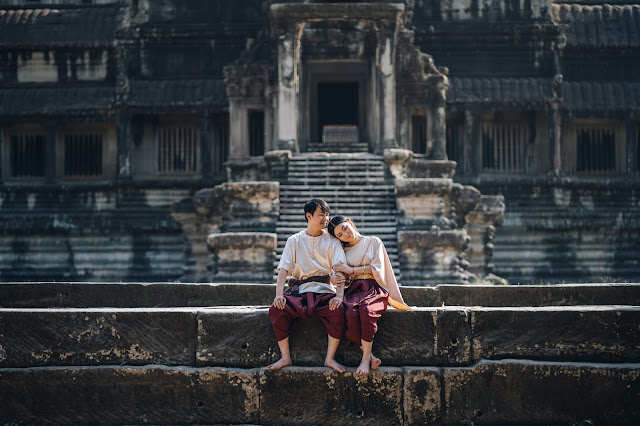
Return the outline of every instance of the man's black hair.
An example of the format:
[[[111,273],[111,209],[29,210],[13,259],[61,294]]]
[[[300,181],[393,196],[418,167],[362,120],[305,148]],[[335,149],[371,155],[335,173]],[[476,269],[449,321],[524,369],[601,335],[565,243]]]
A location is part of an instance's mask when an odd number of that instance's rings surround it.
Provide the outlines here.
[[[323,213],[331,213],[328,205],[325,200],[315,198],[310,200],[305,204],[304,208],[305,216],[305,220],[308,220],[305,213],[310,213],[313,217],[313,215],[319,206]]]

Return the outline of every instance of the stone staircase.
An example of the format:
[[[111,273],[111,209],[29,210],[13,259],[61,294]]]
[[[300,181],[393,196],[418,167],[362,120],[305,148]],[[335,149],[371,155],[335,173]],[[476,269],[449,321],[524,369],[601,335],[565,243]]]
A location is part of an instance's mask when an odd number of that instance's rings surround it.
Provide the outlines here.
[[[90,424],[101,425],[136,424],[375,425],[476,425],[491,424],[638,425],[640,418],[640,285],[634,284],[531,286],[471,286],[403,287],[404,299],[415,308],[409,312],[390,310],[382,316],[373,349],[384,365],[365,377],[354,374],[360,349],[342,339],[336,358],[348,367],[343,375],[322,366],[327,338],[317,318],[297,323],[290,338],[294,365],[273,373],[264,367],[280,357],[266,310],[273,297],[273,285],[137,283],[0,283],[0,424]]]
[[[331,209],[331,216],[342,215],[350,217],[362,234],[379,236],[384,243],[392,263],[396,276],[401,280],[401,273],[398,259],[397,236],[397,222],[396,205],[393,184],[385,178],[385,164],[382,157],[365,153],[347,154],[325,153],[312,153],[295,156],[289,162],[288,180],[280,186],[280,214],[276,228],[278,239],[276,267],[288,237],[306,227],[303,209],[304,204],[311,198],[321,198],[328,202]]]

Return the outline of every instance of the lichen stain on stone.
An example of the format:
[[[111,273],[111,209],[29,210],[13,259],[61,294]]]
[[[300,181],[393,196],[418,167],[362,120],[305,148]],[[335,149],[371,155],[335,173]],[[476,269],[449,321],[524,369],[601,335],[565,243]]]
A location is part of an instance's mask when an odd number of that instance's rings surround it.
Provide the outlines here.
[[[330,389],[336,389],[336,384],[335,379],[331,371],[327,371],[323,372],[324,377],[325,376],[327,387]]]
[[[48,349],[43,349],[40,353],[32,352],[31,355],[34,359],[40,362],[44,362],[48,361],[51,357],[52,353],[52,351]]]
[[[6,360],[6,351],[2,345],[0,343],[0,362],[2,362]]]

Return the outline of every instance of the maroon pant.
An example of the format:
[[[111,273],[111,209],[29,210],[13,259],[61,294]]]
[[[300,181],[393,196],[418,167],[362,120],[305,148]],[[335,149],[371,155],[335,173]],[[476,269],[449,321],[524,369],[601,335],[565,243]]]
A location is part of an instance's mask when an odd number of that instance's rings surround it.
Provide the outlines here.
[[[293,323],[297,318],[306,319],[311,318],[314,314],[318,315],[328,335],[337,339],[341,339],[344,331],[345,322],[344,307],[341,305],[333,311],[329,309],[329,301],[336,295],[332,293],[318,293],[306,292],[297,296],[285,293],[286,304],[283,310],[272,305],[269,310],[269,314],[277,341],[280,341],[288,337]]]
[[[354,280],[349,287],[345,291],[344,302],[346,313],[346,337],[360,346],[362,340],[368,342],[372,342],[378,327],[377,324],[378,319],[387,308],[388,300],[388,293],[373,279]]]

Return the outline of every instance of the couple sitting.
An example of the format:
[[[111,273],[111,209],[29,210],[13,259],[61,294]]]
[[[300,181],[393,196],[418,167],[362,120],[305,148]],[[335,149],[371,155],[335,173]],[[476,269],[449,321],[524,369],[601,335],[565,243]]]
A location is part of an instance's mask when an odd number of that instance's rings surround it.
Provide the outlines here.
[[[372,354],[372,346],[377,327],[377,320],[386,309],[389,302],[405,307],[385,248],[379,237],[365,237],[360,234],[351,220],[342,216],[333,217],[329,223],[329,207],[324,200],[313,199],[305,204],[304,209],[307,225],[306,229],[289,237],[279,263],[275,298],[269,313],[282,358],[268,367],[274,370],[290,365],[289,335],[293,321],[298,318],[306,319],[317,313],[328,335],[328,347],[324,365],[342,373],[346,368],[335,360],[335,354],[346,325],[346,336],[362,349],[362,359],[355,374],[367,374],[382,362]],[[285,281],[290,272],[293,277],[289,282],[289,288],[285,291]]]

